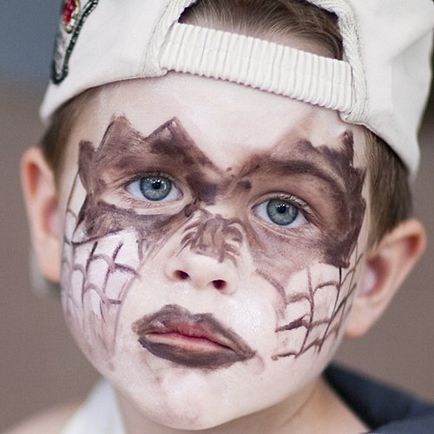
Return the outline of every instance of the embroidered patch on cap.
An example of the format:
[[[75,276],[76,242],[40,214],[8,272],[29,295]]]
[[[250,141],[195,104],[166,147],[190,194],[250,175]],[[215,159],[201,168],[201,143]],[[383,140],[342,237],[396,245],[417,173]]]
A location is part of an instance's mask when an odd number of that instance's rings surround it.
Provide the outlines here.
[[[86,20],[99,3],[99,0],[90,0],[86,1],[74,0],[64,0],[62,8],[62,15],[60,21],[59,29],[56,37],[53,61],[51,71],[51,79],[54,84],[59,84],[68,76],[69,62],[70,58],[83,26]]]

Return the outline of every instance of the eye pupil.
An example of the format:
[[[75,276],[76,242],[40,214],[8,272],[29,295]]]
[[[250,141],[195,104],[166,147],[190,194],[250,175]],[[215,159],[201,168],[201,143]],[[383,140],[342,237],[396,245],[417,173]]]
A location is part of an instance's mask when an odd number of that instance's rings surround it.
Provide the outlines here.
[[[160,180],[154,180],[152,183],[152,188],[155,190],[161,189],[162,183]]]
[[[287,205],[283,204],[279,204],[277,208],[277,212],[280,214],[285,214],[287,210]]]
[[[277,199],[273,199],[268,202],[267,209],[267,213],[270,220],[279,225],[284,226],[290,225],[292,223],[296,220],[299,213],[299,209],[295,206],[288,202]]]
[[[156,176],[148,176],[140,179],[140,190],[144,197],[152,201],[157,201],[162,200],[167,197],[172,189],[172,183],[168,178]]]

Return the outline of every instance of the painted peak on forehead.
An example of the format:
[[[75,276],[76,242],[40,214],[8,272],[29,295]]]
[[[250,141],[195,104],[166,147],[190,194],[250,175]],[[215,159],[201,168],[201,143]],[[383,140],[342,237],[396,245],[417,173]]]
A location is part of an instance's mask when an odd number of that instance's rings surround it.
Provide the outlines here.
[[[104,149],[106,153],[101,153],[100,157],[104,159],[106,154],[113,154],[113,150],[117,154],[134,154],[138,157],[142,156],[145,151],[154,154],[164,154],[169,157],[172,155],[176,160],[183,156],[184,163],[189,164],[200,164],[206,166],[212,166],[212,163],[204,153],[200,151],[177,117],[173,117],[159,126],[148,134],[138,130],[124,115],[114,115],[111,121],[105,132],[99,148]]]

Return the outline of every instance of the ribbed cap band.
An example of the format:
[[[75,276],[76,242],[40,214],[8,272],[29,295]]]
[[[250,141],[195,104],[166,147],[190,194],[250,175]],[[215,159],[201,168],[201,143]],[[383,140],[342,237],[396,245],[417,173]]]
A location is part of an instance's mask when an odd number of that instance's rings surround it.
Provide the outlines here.
[[[350,65],[345,62],[320,56],[264,40],[237,34],[185,24],[175,23],[168,34],[167,41],[162,51],[160,65],[163,69],[193,74],[240,83],[259,89],[293,98],[343,112],[350,110],[352,106],[352,75]]]

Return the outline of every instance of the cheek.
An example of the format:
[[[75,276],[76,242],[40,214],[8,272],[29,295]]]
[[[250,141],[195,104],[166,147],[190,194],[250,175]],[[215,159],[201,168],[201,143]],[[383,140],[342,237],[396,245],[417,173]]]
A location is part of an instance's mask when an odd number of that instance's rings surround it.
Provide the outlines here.
[[[270,283],[280,294],[282,299],[286,299],[284,293],[289,281],[294,274],[301,270],[303,270],[311,264],[322,261],[324,257],[323,241],[321,235],[317,229],[303,229],[299,230],[297,235],[283,235],[265,228],[257,224],[250,226],[250,230],[253,235],[249,237],[255,241],[251,245],[251,253],[256,269],[257,273]]]
[[[352,299],[356,288],[355,281],[356,268],[362,256],[357,246],[357,231],[351,241],[355,244],[354,253],[345,259],[348,268],[340,267],[336,264],[332,265],[327,263],[327,249],[332,243],[326,243],[324,237],[316,229],[294,232],[298,235],[283,236],[255,226],[254,231],[256,244],[250,247],[257,274],[271,285],[279,295],[278,301],[275,305],[277,318],[276,331],[277,344],[272,359],[277,360],[283,358],[297,358],[308,353],[319,354],[325,346],[335,346],[346,318],[350,310]]]
[[[269,341],[262,346],[264,350],[264,373],[262,377],[266,389],[273,390],[274,397],[279,396],[283,399],[290,392],[294,393],[320,374],[330,361],[341,339],[346,318],[350,310],[355,287],[356,259],[354,256],[353,266],[345,270],[319,263],[315,263],[304,269],[292,274],[284,288],[286,300],[283,311],[273,317],[279,318],[271,336],[264,337]]]
[[[230,324],[239,330],[243,331],[243,335],[260,354],[266,360],[271,360],[276,343],[277,337],[275,331],[279,322],[278,315],[279,307],[281,303],[279,293],[260,276],[255,271],[251,276],[244,279],[242,285],[236,295],[236,304],[232,315]],[[224,311],[226,307],[222,306],[220,314],[225,315]]]
[[[75,244],[71,241],[71,233],[66,229],[62,265],[62,302],[67,322],[74,336],[85,353],[89,355],[100,355],[106,358],[110,355],[114,347],[117,322],[122,304],[130,286],[137,278],[140,265],[140,252],[135,234],[131,231],[112,235],[93,241]],[[74,216],[69,212],[67,226],[73,227]]]
[[[334,267],[318,263],[312,265],[292,275],[285,289],[286,302],[284,311],[277,328],[277,332],[279,344],[273,357],[276,361],[283,358],[292,358],[296,359],[307,354],[319,354],[324,351],[326,358],[328,353],[333,352],[343,331],[345,321],[351,308],[352,301],[356,288],[356,280],[355,276],[358,262],[361,257],[353,256],[353,266],[344,270]]]

